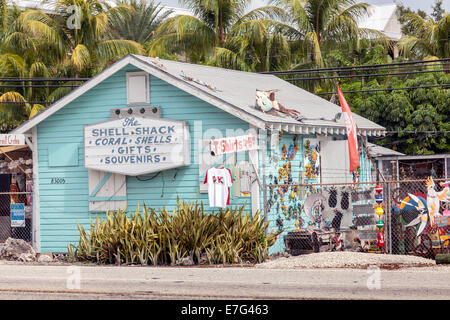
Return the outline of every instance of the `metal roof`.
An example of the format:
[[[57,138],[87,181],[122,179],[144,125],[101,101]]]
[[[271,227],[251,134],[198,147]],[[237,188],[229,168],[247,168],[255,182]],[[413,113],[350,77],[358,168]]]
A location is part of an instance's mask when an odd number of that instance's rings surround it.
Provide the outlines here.
[[[326,134],[346,134],[346,129],[343,117],[336,122],[324,120],[304,120],[300,122],[288,116],[280,117],[268,114],[255,109],[255,98],[256,90],[269,90],[276,89],[280,90],[275,95],[275,99],[286,108],[299,110],[306,119],[333,119],[337,113],[341,111],[341,107],[315,95],[275,76],[227,69],[166,60],[160,60],[167,72],[181,79],[182,72],[189,77],[196,78],[217,88],[217,92],[196,83],[190,82],[199,89],[205,90],[210,94],[264,121],[269,129],[282,130],[297,133],[307,134],[311,133]],[[385,128],[371,121],[356,114],[353,114],[356,123],[363,135],[372,135],[377,136],[384,135]],[[151,63],[152,58],[141,56],[135,56]]]
[[[375,157],[388,156],[402,156],[406,154],[404,154],[391,149],[387,148],[371,143],[368,142],[367,145],[368,150],[371,156]]]
[[[337,113],[342,111],[340,107],[328,101],[272,75],[260,74],[166,60],[159,60],[160,64],[152,58],[134,55],[127,55],[85,83],[54,103],[42,112],[12,131],[14,133],[24,133],[75,99],[125,66],[130,64],[183,90],[259,128],[264,128],[272,130],[281,130],[296,134],[345,135],[346,129],[343,117],[336,122],[332,121],[321,120],[318,118],[333,119]],[[278,89],[276,100],[285,107],[298,110],[304,117],[320,120],[304,120],[300,122],[287,116],[283,117],[271,115],[255,109],[255,97],[256,89],[265,90]],[[356,114],[353,114],[356,123],[362,135],[367,136],[381,136],[385,134],[385,128],[371,121]],[[203,85],[184,80],[181,76],[182,72],[189,77],[195,78],[217,88],[217,91],[212,90]]]

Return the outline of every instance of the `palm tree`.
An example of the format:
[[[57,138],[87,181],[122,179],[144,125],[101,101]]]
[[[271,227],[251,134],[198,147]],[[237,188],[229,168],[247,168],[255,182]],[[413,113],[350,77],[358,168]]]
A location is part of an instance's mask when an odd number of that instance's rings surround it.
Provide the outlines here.
[[[0,0],[0,20],[1,18],[0,25],[0,34],[3,35],[5,30],[6,30],[7,25],[8,11],[6,0]]]
[[[288,17],[286,24],[290,26],[287,30],[287,35],[289,39],[293,41],[292,52],[298,52],[300,57],[297,68],[302,66],[309,67],[324,67],[324,53],[335,49],[345,50],[349,51],[354,49],[358,50],[360,38],[368,38],[374,40],[381,41],[384,45],[389,46],[388,38],[380,32],[372,29],[362,28],[358,28],[358,20],[367,15],[370,7],[368,3],[358,3],[354,0],[271,0],[273,4],[284,9]]]
[[[441,20],[435,22],[431,16],[422,17],[415,13],[409,13],[404,16],[406,21],[405,25],[411,33],[401,38],[398,43],[401,54],[406,57],[412,57],[420,59],[450,58],[450,47],[449,43],[450,35],[450,18],[447,11],[445,12]]]
[[[21,12],[15,8],[9,8],[7,13],[1,16],[8,16],[8,23],[2,35],[2,41],[0,45],[0,77],[80,77],[91,77],[115,60],[128,53],[144,54],[143,46],[134,41],[121,39],[111,39],[110,35],[112,15],[116,17],[120,14],[128,14],[133,9],[125,5],[118,5],[111,8],[99,1],[89,0],[60,0],[57,4],[57,13],[51,15],[35,9],[29,9]],[[73,88],[63,87],[55,89],[30,87],[31,82],[13,83],[5,80],[1,82],[9,88],[0,91],[0,108],[1,124],[4,128],[14,126],[44,108],[41,104],[31,105],[26,101],[48,101],[52,99],[56,99],[69,92]],[[75,6],[81,11],[80,19],[74,24],[68,22],[74,17],[69,6]]]
[[[256,19],[249,19],[249,15],[244,15],[234,26],[222,46],[215,48],[214,55],[208,64],[231,69],[259,72],[275,70],[284,70],[290,68],[290,46],[283,34],[283,26],[280,26],[279,22],[268,18]]]
[[[201,62],[223,67],[244,70],[268,70],[270,66],[276,65],[280,60],[269,59],[270,52],[277,52],[288,47],[277,27],[277,21],[272,18],[282,14],[281,10],[273,6],[261,7],[244,14],[245,10],[251,1],[247,0],[186,0],[182,1],[195,15],[179,15],[168,19],[156,30],[155,39],[149,47],[149,55],[159,55],[165,52],[173,52],[184,55],[192,62]]]
[[[118,39],[110,39],[110,32],[112,25],[112,16],[127,15],[134,9],[127,5],[120,4],[113,7],[106,5],[103,1],[89,0],[59,0],[57,4],[58,14],[54,16],[54,21],[57,21],[58,31],[63,39],[67,54],[71,58],[66,58],[63,65],[73,72],[76,77],[81,75],[90,76],[101,70],[115,60],[128,53],[143,54],[144,50],[140,44],[132,40]],[[78,12],[70,9],[77,8]]]
[[[120,5],[129,6],[134,9],[127,14],[117,14],[114,12],[111,16],[111,24],[113,28],[113,37],[130,40],[143,44],[150,42],[152,39],[155,31],[159,25],[173,13],[173,10],[167,10],[160,3],[148,2],[145,0],[118,0],[116,4]]]

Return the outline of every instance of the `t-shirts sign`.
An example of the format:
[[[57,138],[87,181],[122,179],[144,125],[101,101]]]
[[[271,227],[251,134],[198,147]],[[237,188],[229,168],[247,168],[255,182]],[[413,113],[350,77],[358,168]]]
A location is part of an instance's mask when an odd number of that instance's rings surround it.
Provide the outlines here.
[[[121,119],[117,119],[85,126],[84,131],[85,157],[85,168],[116,173],[133,176],[171,169],[190,164],[190,138],[188,124],[184,121],[156,118],[129,117]]]
[[[24,203],[13,203],[15,204],[10,204],[11,225],[11,227],[25,227],[25,208]]]
[[[226,168],[212,168],[207,171],[204,182],[208,184],[208,193],[209,203],[210,207],[218,207],[225,208],[229,204],[230,194],[230,187],[232,186],[233,180],[230,170]]]
[[[230,153],[243,151],[256,150],[258,146],[256,137],[252,135],[244,135],[242,136],[230,137],[215,139],[211,140],[211,150],[216,156],[219,155]]]

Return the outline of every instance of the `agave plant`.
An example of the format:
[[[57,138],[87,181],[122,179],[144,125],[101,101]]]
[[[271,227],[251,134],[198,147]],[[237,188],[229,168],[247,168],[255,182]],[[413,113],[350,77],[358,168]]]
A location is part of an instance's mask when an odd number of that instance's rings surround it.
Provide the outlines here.
[[[253,217],[244,212],[244,206],[232,208],[220,209],[218,213],[207,214],[202,203],[189,203],[179,200],[172,213],[164,208],[157,210],[144,206],[142,212],[137,208],[134,213],[127,213],[126,209],[109,212],[105,219],[98,218],[90,223],[90,230],[86,231],[83,226],[78,225],[80,240],[76,246],[71,244],[67,247],[69,255],[73,260],[101,263],[129,264],[176,265],[185,257],[190,256],[195,263],[207,262],[211,264],[222,263],[222,264],[239,263],[244,261],[261,262],[267,258],[269,248],[273,243],[276,235],[266,235],[268,224],[258,211]]]

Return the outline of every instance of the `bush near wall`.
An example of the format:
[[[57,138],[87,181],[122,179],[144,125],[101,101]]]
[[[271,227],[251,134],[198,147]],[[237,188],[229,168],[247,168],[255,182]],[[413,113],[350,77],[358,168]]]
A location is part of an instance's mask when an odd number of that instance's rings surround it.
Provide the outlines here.
[[[108,212],[105,219],[101,218],[91,222],[90,231],[86,231],[82,226],[78,225],[80,237],[78,245],[68,245],[69,256],[72,260],[111,264],[174,265],[180,264],[181,260],[186,257],[190,257],[197,264],[228,264],[248,262],[257,263],[264,261],[268,256],[268,249],[274,242],[277,234],[265,235],[268,225],[260,211],[252,216],[244,212],[245,205],[240,207],[221,209],[216,213],[206,213],[202,202],[189,203],[178,200],[177,206],[171,213],[164,208],[157,210],[144,206],[141,213],[139,206],[134,213],[127,214],[126,209]]]

